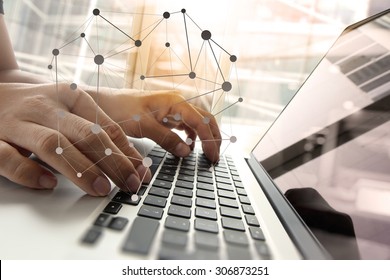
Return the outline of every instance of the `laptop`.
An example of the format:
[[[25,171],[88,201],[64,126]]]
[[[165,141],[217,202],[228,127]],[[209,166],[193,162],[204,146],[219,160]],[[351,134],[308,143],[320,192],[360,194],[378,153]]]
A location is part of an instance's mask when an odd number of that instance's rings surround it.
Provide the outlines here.
[[[104,198],[90,197],[59,174],[59,186],[53,191],[43,192],[30,190],[11,183],[4,178],[0,178],[0,218],[2,225],[0,236],[0,258],[5,259],[291,259],[374,258],[385,259],[390,257],[390,242],[387,236],[390,225],[389,192],[389,151],[387,138],[390,84],[389,74],[390,40],[390,10],[351,26],[345,30],[297,93],[253,149],[248,158],[224,152],[218,165],[211,165],[204,157],[201,150],[196,150],[187,158],[177,159],[152,142],[143,140],[138,143],[152,161],[153,180],[149,184],[142,187],[136,199],[114,187],[109,196]]]

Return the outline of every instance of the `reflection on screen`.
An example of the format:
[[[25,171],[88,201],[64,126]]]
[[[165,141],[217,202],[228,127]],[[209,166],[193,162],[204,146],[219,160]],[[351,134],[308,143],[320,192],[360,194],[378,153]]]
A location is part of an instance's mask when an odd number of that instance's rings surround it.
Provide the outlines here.
[[[288,193],[298,206],[300,214],[308,216],[309,224],[318,238],[335,258],[390,259],[390,56],[390,14],[388,10],[377,18],[346,30],[331,49],[280,116],[253,151],[254,155],[263,165],[281,190]],[[346,225],[351,217],[352,231],[336,229],[342,224]],[[320,199],[311,192],[302,194],[302,190],[315,190],[319,195]],[[300,190],[299,195],[293,190]]]

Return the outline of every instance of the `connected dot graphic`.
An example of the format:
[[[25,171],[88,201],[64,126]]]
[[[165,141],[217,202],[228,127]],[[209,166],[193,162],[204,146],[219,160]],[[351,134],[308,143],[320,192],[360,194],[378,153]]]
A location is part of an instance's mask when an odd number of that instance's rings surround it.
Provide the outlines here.
[[[95,8],[89,18],[66,40],[59,46],[53,48],[51,54],[51,60],[47,67],[57,85],[64,82],[68,84],[71,91],[77,91],[82,85],[75,81],[63,70],[69,57],[78,57],[86,64],[95,69],[96,93],[95,101],[98,109],[99,103],[99,90],[102,83],[110,84],[110,80],[105,73],[114,73],[119,70],[114,61],[115,56],[126,53],[131,54],[137,53],[137,59],[140,66],[133,74],[136,83],[129,84],[123,77],[124,87],[139,89],[140,94],[150,94],[154,89],[155,85],[161,85],[174,91],[181,91],[190,92],[189,96],[183,95],[189,103],[204,104],[202,109],[207,111],[217,118],[227,114],[229,119],[229,110],[238,103],[243,102],[238,84],[238,79],[235,75],[237,56],[229,52],[216,42],[221,35],[200,27],[188,13],[185,8],[174,12],[164,11],[160,14],[144,14],[143,17],[150,17],[151,25],[141,30],[133,30],[131,35],[128,30],[121,29],[115,21],[115,13]],[[102,156],[94,165],[107,158],[120,155],[110,147],[105,147],[101,137],[107,127],[100,124],[96,113],[96,121],[90,127],[91,134],[87,137],[96,137],[102,144],[102,151],[89,151]],[[71,166],[78,178],[82,177],[85,172],[91,172],[90,167],[80,170],[78,164],[71,160],[70,148],[59,140],[55,153]],[[115,46],[110,46],[110,49],[104,49],[104,44],[98,44],[105,34],[99,31],[103,28],[112,28],[123,40]],[[173,122],[180,123],[186,121],[180,113],[162,117],[161,124],[168,126]],[[229,145],[237,142],[237,135],[221,131],[222,138],[213,141],[226,141],[226,149]],[[143,136],[142,122],[147,116],[136,113],[129,119],[122,122],[136,122]],[[139,161],[146,169],[153,165],[152,159],[144,155],[142,160],[126,157],[133,161]],[[79,53],[74,53],[74,46],[86,45],[87,53],[82,58]],[[58,124],[58,131],[61,132],[61,120],[66,117],[67,112],[61,110],[57,112]],[[154,66],[161,62],[168,66],[156,75]],[[213,122],[205,115],[202,120],[202,125],[211,126]],[[201,140],[188,138],[182,140],[189,146]],[[177,26],[178,22],[182,25],[181,29],[176,27],[176,32],[172,32],[171,24]],[[132,194],[131,199],[135,201],[139,199],[138,192]],[[148,56],[148,65],[142,64],[142,57]],[[126,185],[126,178],[119,179]],[[130,142],[129,147],[134,149],[134,144]],[[111,87],[117,89],[117,85],[112,83]],[[178,30],[182,30],[183,34],[178,34]],[[61,94],[57,86],[57,95]],[[153,51],[153,47],[161,51]],[[129,12],[129,17],[135,15]]]

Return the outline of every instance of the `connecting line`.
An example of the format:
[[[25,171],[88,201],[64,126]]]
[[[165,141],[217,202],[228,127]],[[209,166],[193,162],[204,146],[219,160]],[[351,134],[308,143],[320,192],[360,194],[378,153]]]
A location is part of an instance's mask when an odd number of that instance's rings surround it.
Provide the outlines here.
[[[217,58],[210,42],[211,41],[208,41],[209,43],[210,48],[212,52],[213,56],[215,60],[219,70],[224,82],[225,82],[225,79],[222,71],[220,67],[220,63],[219,65]]]
[[[59,97],[58,78],[57,56],[55,56],[55,83],[57,99],[57,105],[59,108],[59,102],[60,104]],[[58,147],[60,147],[60,125],[59,121],[60,122],[59,118],[60,118],[58,114],[57,115],[57,122],[58,140]]]
[[[186,38],[187,42],[187,46],[189,57],[190,67],[191,71],[193,71],[192,62],[190,49],[189,40],[188,32],[187,27],[186,20],[186,16],[187,15],[183,14],[184,23],[185,27]]]
[[[100,17],[112,26],[123,34],[127,37],[135,42],[136,40],[131,37],[122,30],[108,20],[106,18],[99,14]]]
[[[196,69],[199,59],[203,49],[205,41],[203,41],[202,45],[200,50],[195,64],[194,69]]]
[[[145,78],[161,78],[172,77],[187,76],[189,75],[187,74],[171,74],[173,75],[168,75],[152,76],[145,76]]]
[[[223,109],[215,114],[212,115],[215,116],[223,112],[236,104],[240,102],[241,101],[237,101],[232,104]]]
[[[93,49],[91,45],[90,44],[87,39],[84,38],[84,39],[88,46],[90,48],[94,55],[96,55],[96,54]]]
[[[186,14],[191,21],[201,30],[199,31],[203,31],[203,29],[199,27],[199,26],[188,14],[187,12]]]
[[[107,59],[119,54],[123,53],[124,52],[133,49],[131,48],[135,48],[135,46],[131,46],[133,47],[130,47],[120,51],[108,56],[105,56],[105,59]]]
[[[69,42],[64,44],[64,45],[59,48],[60,49],[61,49],[69,45],[79,39],[80,37],[79,36]]]
[[[222,47],[212,39],[209,39],[215,44],[222,50],[227,54],[230,56],[232,55],[228,52]]]
[[[142,40],[142,41],[146,39],[155,29],[159,26],[164,19],[161,19],[154,27]]]
[[[97,80],[97,87],[96,98],[95,103],[96,101],[96,124],[98,124],[98,119],[99,103],[99,92],[100,76],[100,65],[96,66],[98,67]]]

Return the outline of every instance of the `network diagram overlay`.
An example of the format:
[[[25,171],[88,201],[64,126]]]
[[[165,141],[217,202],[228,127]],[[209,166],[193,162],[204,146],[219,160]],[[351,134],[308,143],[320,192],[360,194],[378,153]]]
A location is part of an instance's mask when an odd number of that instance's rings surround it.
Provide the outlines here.
[[[83,63],[95,68],[95,72],[92,78],[95,84],[96,96],[95,101],[99,107],[99,90],[103,80],[107,87],[118,88],[117,84],[108,78],[107,72],[123,79],[123,87],[136,89],[142,94],[148,94],[161,84],[166,89],[182,92],[187,102],[194,103],[220,119],[222,115],[226,118],[231,120],[231,109],[238,103],[243,102],[240,92],[236,67],[237,57],[226,50],[215,40],[218,36],[209,30],[201,28],[188,13],[185,9],[174,12],[166,11],[160,14],[141,14],[142,18],[149,17],[152,23],[142,30],[138,30],[133,34],[129,34],[115,23],[115,12],[103,12],[97,8],[92,11],[92,15],[59,46],[53,49],[51,60],[48,66],[58,94],[58,83],[67,83],[71,90],[76,90],[80,83],[60,72],[63,65],[69,62],[69,58],[80,56],[79,52],[74,53],[74,45],[85,44],[87,51],[82,58]],[[124,74],[114,74],[129,70],[115,64],[115,57],[128,52],[135,56],[139,67],[132,73],[133,78],[131,82],[125,79]],[[104,49],[99,43],[104,36],[99,30],[103,27],[114,29],[123,40],[118,46],[110,46],[110,49]],[[82,171],[65,156],[66,150],[71,147],[64,147],[58,139],[58,146],[54,152],[70,165],[80,179],[85,172],[92,172],[89,167]],[[231,128],[229,132],[221,131],[224,149],[221,154],[225,152],[229,145],[238,141]],[[98,137],[103,130],[96,116],[96,121],[90,128],[94,136]],[[95,165],[102,160],[113,155],[112,149],[103,146],[104,155]],[[142,163],[145,167],[149,167],[153,164],[144,151]],[[164,71],[160,71],[156,75],[152,68],[162,62],[166,66]],[[129,119],[123,121],[142,122],[143,115],[135,114]],[[65,117],[66,112],[59,110],[57,116],[59,125],[61,118]],[[202,122],[206,125],[211,125],[208,117],[204,117]],[[188,145],[193,145],[192,139],[188,138],[184,142]],[[181,116],[177,113],[173,118],[177,121],[181,121]],[[148,56],[148,65],[143,65],[144,56]],[[164,117],[162,123],[168,123],[168,117]],[[154,47],[161,52],[150,52]],[[134,200],[138,199],[137,193],[133,193]],[[178,34],[177,30],[182,30],[182,34]],[[128,13],[130,18],[135,13]],[[57,131],[61,130],[60,124]],[[178,24],[183,25],[179,29]],[[129,145],[134,146],[130,141]],[[175,28],[175,32],[170,31]]]

